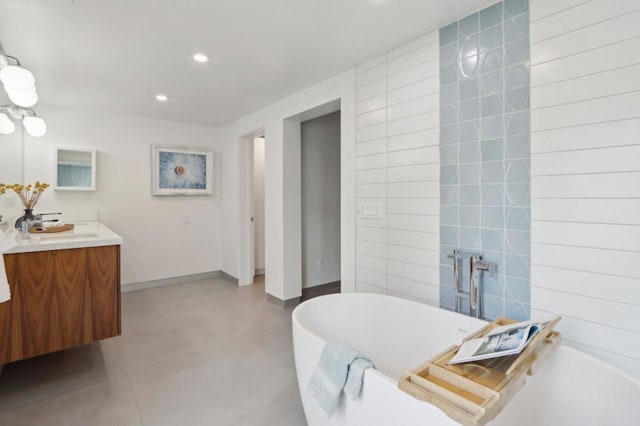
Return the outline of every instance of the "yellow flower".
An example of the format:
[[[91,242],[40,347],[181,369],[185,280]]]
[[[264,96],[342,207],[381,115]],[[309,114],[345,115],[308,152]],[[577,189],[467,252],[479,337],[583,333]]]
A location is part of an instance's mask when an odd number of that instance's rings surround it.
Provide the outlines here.
[[[8,189],[12,189],[20,198],[25,208],[32,209],[38,201],[41,195],[49,186],[47,183],[36,181],[37,183],[25,185],[19,183],[8,185],[0,183],[0,194],[4,193]]]

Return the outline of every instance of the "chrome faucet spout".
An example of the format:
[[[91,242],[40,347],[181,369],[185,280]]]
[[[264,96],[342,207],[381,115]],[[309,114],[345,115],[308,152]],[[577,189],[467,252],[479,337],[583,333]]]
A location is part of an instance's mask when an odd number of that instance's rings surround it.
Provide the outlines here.
[[[471,313],[478,318],[484,318],[482,298],[481,281],[479,272],[487,271],[491,276],[496,272],[497,266],[493,263],[482,260],[480,256],[471,258],[470,277],[470,301]]]
[[[473,263],[473,268],[477,271],[486,271],[490,273],[492,275],[496,273],[496,265],[493,263],[485,261],[481,259],[476,259]]]
[[[495,274],[497,270],[496,264],[482,260],[480,253],[462,251],[458,249],[454,249],[452,254],[448,254],[447,257],[453,260],[454,300],[456,312],[462,312],[461,302],[464,300],[469,300],[469,304],[470,310],[469,315],[479,318],[483,318],[481,280],[480,276],[482,272],[487,272],[491,275]],[[469,277],[470,289],[468,293],[462,289],[461,275],[462,261],[469,258]]]
[[[22,225],[21,234],[22,239],[30,239],[30,231],[34,224],[32,220],[29,219],[22,221]]]

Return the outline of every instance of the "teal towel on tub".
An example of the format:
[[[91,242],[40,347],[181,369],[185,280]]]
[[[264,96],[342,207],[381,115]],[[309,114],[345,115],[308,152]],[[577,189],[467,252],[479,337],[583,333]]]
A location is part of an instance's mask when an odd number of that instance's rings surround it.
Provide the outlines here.
[[[327,343],[324,347],[318,365],[310,382],[307,390],[316,402],[329,417],[333,414],[338,405],[342,390],[352,399],[355,399],[360,393],[365,370],[374,367],[372,362],[348,346],[334,343]]]

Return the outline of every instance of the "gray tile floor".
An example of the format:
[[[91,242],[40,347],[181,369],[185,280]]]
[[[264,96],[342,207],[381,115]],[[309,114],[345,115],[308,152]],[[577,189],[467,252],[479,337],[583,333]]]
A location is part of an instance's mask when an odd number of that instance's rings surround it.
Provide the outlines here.
[[[240,288],[220,278],[123,294],[122,300],[123,335],[97,343],[6,365],[0,377],[0,425],[45,425],[49,426],[128,425],[203,425],[306,426],[296,382],[291,333],[291,309],[284,310],[266,302],[263,283]]]

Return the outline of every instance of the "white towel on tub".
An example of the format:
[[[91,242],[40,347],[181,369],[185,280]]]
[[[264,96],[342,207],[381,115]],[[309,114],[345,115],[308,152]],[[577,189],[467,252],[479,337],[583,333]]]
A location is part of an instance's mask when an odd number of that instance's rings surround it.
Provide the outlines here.
[[[6,302],[11,299],[10,289],[6,273],[5,265],[4,260],[3,253],[12,247],[13,245],[2,230],[0,230],[0,303]]]
[[[342,390],[352,399],[355,399],[360,393],[365,370],[374,367],[373,363],[353,349],[345,345],[328,343],[324,347],[318,365],[310,382],[307,390],[329,418],[333,414],[338,405]]]

